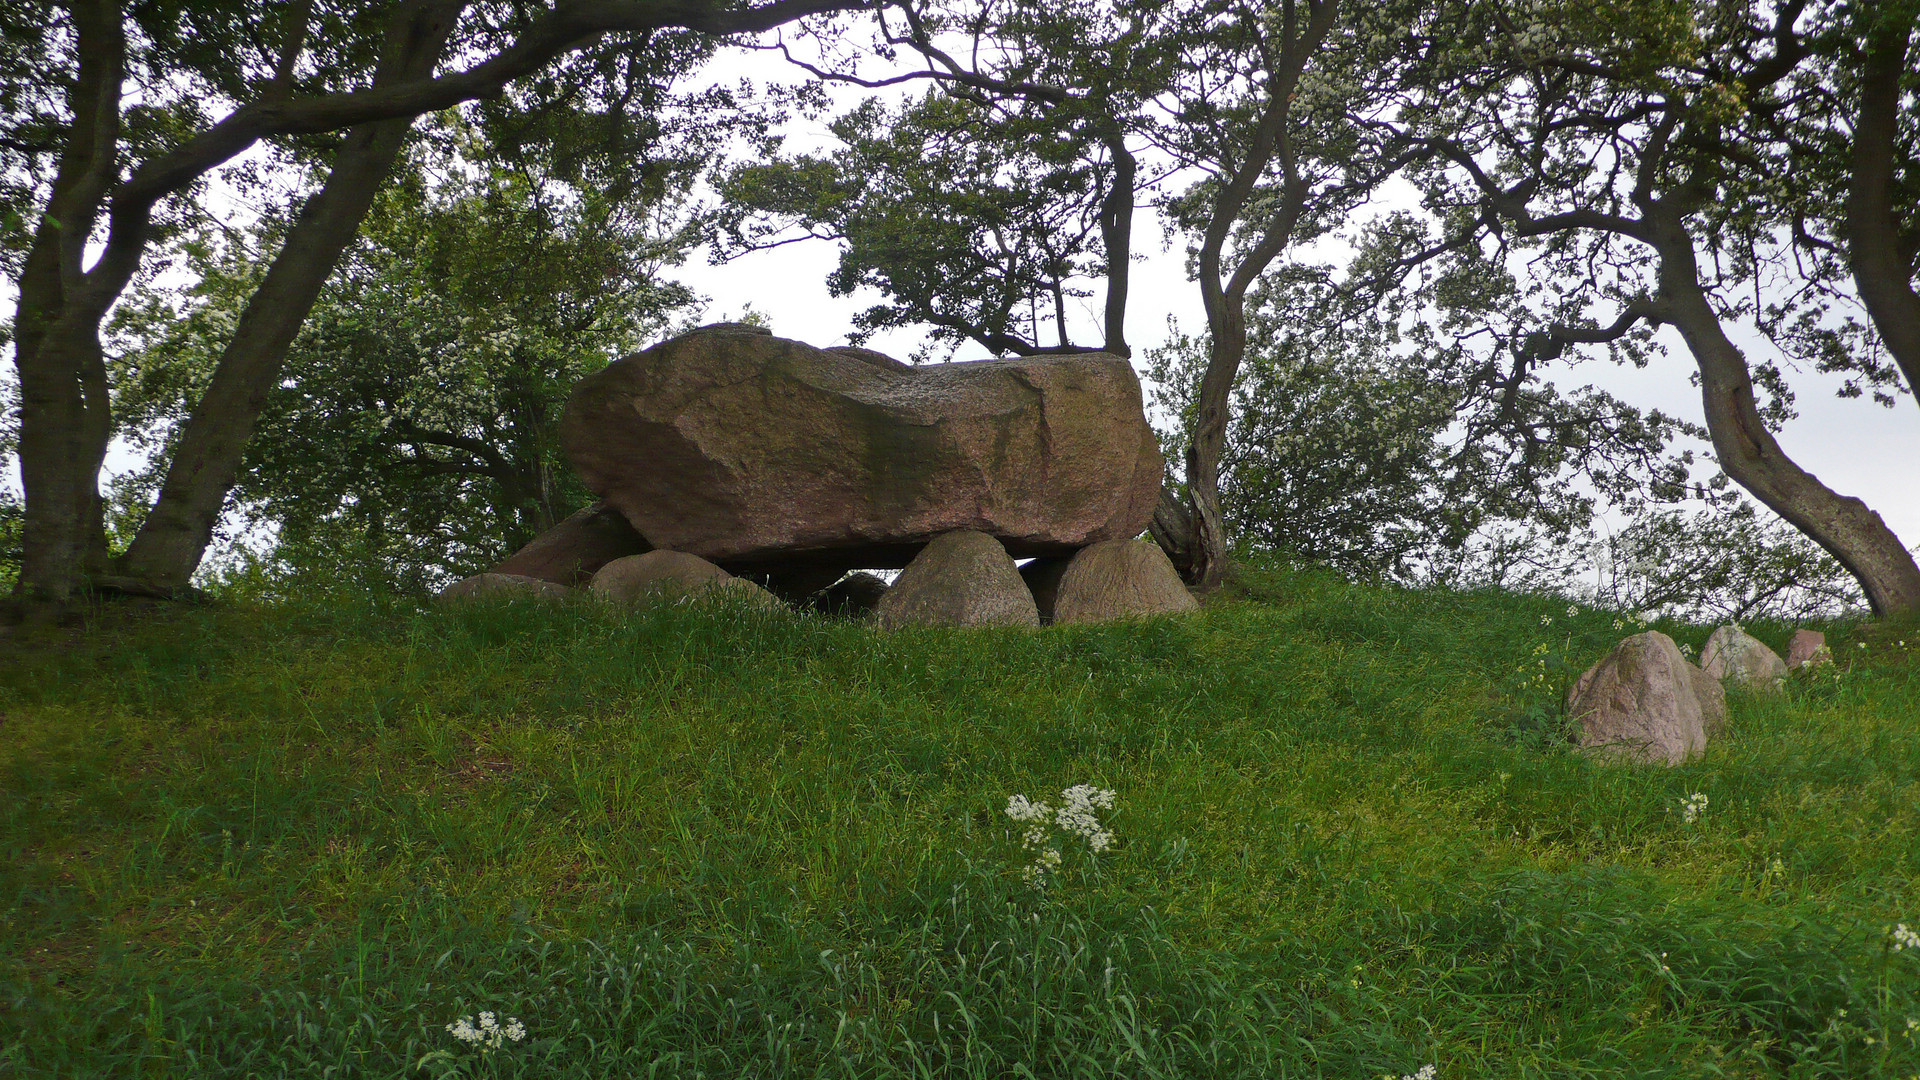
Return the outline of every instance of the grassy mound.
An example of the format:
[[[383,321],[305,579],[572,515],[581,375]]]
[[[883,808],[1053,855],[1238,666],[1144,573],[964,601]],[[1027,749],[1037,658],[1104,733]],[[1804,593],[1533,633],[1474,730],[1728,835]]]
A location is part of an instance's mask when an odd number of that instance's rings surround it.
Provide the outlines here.
[[[0,1068],[8,1076],[1323,1077],[1670,1076],[1903,1077],[1920,1072],[1920,959],[1889,928],[1920,923],[1920,682],[1897,631],[1837,628],[1838,669],[1765,699],[1733,695],[1733,729],[1703,760],[1671,771],[1597,762],[1568,749],[1556,701],[1569,679],[1628,631],[1615,615],[1536,598],[1392,591],[1272,570],[1197,617],[1101,627],[881,633],[854,624],[726,607],[678,606],[618,614],[586,604],[425,609],[364,601],[174,613],[58,650],[0,658]],[[1117,792],[1105,853],[1056,830],[1030,848],[1004,807],[1084,783]],[[447,1025],[486,1010],[527,1030],[495,1049],[455,1039]],[[1061,858],[1036,889],[1030,867],[1049,845]],[[1697,649],[1709,627],[1661,627]],[[1786,628],[1755,628],[1778,648]]]

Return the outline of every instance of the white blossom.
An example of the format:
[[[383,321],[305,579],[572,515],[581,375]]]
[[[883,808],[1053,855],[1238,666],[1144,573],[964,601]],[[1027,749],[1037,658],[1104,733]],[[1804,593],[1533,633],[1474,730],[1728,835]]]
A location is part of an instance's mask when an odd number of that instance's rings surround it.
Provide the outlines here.
[[[456,1040],[478,1048],[483,1053],[489,1053],[502,1047],[507,1041],[518,1042],[525,1038],[526,1028],[519,1019],[509,1016],[503,1026],[492,1011],[481,1011],[477,1026],[471,1016],[462,1016],[445,1027]]]
[[[1021,833],[1022,847],[1034,854],[1034,861],[1021,871],[1023,878],[1036,888],[1044,888],[1050,874],[1062,864],[1063,855],[1054,840],[1056,830],[1083,840],[1096,855],[1109,849],[1115,838],[1100,823],[1098,812],[1114,807],[1116,792],[1087,785],[1076,785],[1061,791],[1062,804],[1057,808],[1045,801],[1031,800],[1019,793],[1010,797],[1004,812],[1014,821],[1028,825]]]
[[[1049,809],[1043,801],[1038,803],[1030,801],[1022,794],[1015,794],[1010,797],[1005,811],[1008,816],[1019,822],[1032,822],[1045,820],[1049,814]]]

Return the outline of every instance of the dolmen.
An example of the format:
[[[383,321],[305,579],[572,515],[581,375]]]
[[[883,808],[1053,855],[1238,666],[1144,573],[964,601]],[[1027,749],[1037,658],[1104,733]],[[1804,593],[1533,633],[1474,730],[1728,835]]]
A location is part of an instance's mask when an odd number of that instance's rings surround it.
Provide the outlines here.
[[[564,410],[560,432],[569,461],[598,502],[561,522],[478,580],[456,583],[445,595],[499,595],[538,581],[622,603],[724,590],[754,600],[871,616],[883,627],[1089,622],[1192,610],[1197,605],[1160,549],[1140,541],[1159,498],[1164,466],[1131,363],[1119,356],[1094,352],[916,366],[856,346],[822,349],[743,324],[718,324],[676,337],[613,363],[578,383]],[[892,587],[866,571],[901,569]]]

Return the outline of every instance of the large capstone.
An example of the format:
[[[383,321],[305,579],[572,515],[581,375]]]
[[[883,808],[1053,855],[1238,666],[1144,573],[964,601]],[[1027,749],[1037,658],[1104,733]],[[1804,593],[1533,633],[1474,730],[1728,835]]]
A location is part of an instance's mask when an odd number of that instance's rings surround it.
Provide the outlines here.
[[[689,333],[623,359],[581,382],[568,402],[562,426],[566,452],[587,486],[617,508],[650,544],[702,556],[738,573],[792,568],[807,561],[849,567],[902,567],[933,537],[963,529],[987,533],[1017,557],[1064,554],[1100,541],[1133,537],[1145,529],[1158,497],[1164,464],[1143,411],[1140,384],[1129,362],[1117,356],[1091,353],[905,367],[732,326]]]

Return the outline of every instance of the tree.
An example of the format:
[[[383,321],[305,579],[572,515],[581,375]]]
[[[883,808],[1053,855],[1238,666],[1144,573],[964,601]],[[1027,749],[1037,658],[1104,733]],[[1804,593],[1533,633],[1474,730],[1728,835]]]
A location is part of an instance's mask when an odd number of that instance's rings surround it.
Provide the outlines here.
[[[1785,3],[1764,18],[1750,18],[1744,9],[1623,0],[1607,5],[1534,6],[1517,19],[1496,3],[1465,4],[1464,49],[1456,50],[1407,98],[1398,118],[1436,163],[1421,175],[1427,206],[1454,231],[1430,252],[1458,251],[1484,242],[1504,252],[1527,246],[1551,321],[1515,361],[1522,370],[1580,345],[1622,341],[1649,324],[1677,328],[1696,364],[1707,428],[1720,466],[1735,482],[1834,556],[1859,581],[1876,613],[1920,612],[1920,566],[1864,502],[1835,493],[1785,456],[1769,428],[1791,405],[1780,371],[1769,364],[1756,371],[1728,333],[1729,322],[1765,314],[1739,297],[1756,281],[1756,258],[1796,210],[1779,192],[1780,159],[1743,127],[1743,116],[1781,115],[1796,108],[1793,77],[1812,53],[1800,24],[1808,3]]]
[[[1776,45],[1781,57],[1797,61],[1774,92],[1747,96],[1733,125],[1748,167],[1765,169],[1771,212],[1759,220],[1768,241],[1791,236],[1790,248],[1805,295],[1765,319],[1777,343],[1828,370],[1846,371],[1876,388],[1892,386],[1901,372],[1909,390],[1920,386],[1920,133],[1920,61],[1920,5],[1909,0],[1871,4],[1798,5],[1806,14],[1787,23]],[[1865,315],[1871,333],[1850,317],[1834,325],[1828,306]]]
[[[1858,603],[1859,594],[1847,572],[1816,545],[1781,521],[1764,516],[1746,499],[1729,498],[1690,514],[1676,509],[1654,510],[1637,515],[1621,531],[1587,545],[1587,562],[1600,571],[1593,598],[1617,610],[1645,612],[1663,609],[1685,617],[1736,622],[1763,619],[1795,620],[1833,616]]]
[[[1163,95],[1175,121],[1162,129],[1161,147],[1175,160],[1205,177],[1167,205],[1175,220],[1198,239],[1191,253],[1208,323],[1208,362],[1194,397],[1194,419],[1186,455],[1187,520],[1175,523],[1164,506],[1155,533],[1186,560],[1189,583],[1212,588],[1224,575],[1228,541],[1220,500],[1219,477],[1230,417],[1231,395],[1247,350],[1247,295],[1281,254],[1331,230],[1401,166],[1405,152],[1368,120],[1419,45],[1407,32],[1421,21],[1424,4],[1341,5],[1340,0],[1287,0],[1263,9],[1217,0],[1186,5],[1167,33],[1179,77]]]
[[[273,529],[280,561],[338,573],[345,561],[367,564],[357,579],[417,592],[490,565],[589,500],[563,460],[557,428],[560,409],[576,381],[656,335],[693,296],[656,274],[698,240],[679,204],[703,167],[715,133],[704,123],[666,146],[591,135],[592,148],[619,154],[621,168],[657,174],[645,183],[607,186],[605,170],[577,168],[581,147],[564,136],[566,113],[542,112],[543,152],[489,142],[465,121],[438,122],[399,179],[384,191],[289,351],[280,385],[270,392],[227,509]],[[136,345],[114,363],[117,420],[160,463],[169,459],[167,443],[214,366],[237,310],[258,282],[249,246],[201,243],[190,250],[198,280],[186,298],[162,292],[130,299],[113,328]],[[515,139],[525,115],[517,110],[493,118],[496,137]]]
[[[1513,522],[1530,526],[1535,547],[1574,546],[1593,520],[1597,500],[1615,506],[1642,498],[1648,489],[1672,499],[1683,490],[1690,458],[1669,448],[1688,427],[1657,412],[1645,414],[1591,387],[1564,394],[1535,375],[1513,385],[1492,377],[1494,359],[1522,344],[1530,316],[1505,288],[1486,287],[1498,268],[1469,265],[1384,296],[1359,286],[1376,253],[1366,234],[1343,280],[1329,268],[1293,263],[1267,275],[1248,298],[1248,349],[1232,399],[1219,476],[1223,515],[1237,546],[1276,550],[1357,576],[1422,583],[1462,571],[1459,559]],[[1211,356],[1201,343],[1182,337],[1154,355],[1154,373],[1178,422],[1172,437],[1187,440],[1195,420],[1195,394]]]
[[[1098,349],[1129,357],[1125,326],[1135,207],[1144,187],[1136,157],[1148,100],[1166,84],[1170,55],[1162,45],[1163,5],[1130,3],[1062,7],[1025,0],[991,0],[962,6],[902,4],[902,27],[883,30],[875,52],[911,50],[925,66],[877,79],[796,61],[825,81],[877,88],[925,78],[939,87],[896,108],[872,98],[831,123],[842,148],[738,169],[722,185],[735,212],[729,231],[732,251],[743,252],[811,238],[844,242],[841,263],[829,286],[840,296],[870,286],[888,298],[859,317],[859,333],[908,324],[931,325],[935,340],[955,345],[970,339],[998,356]],[[1096,281],[1104,292],[1097,345],[1075,344],[1069,324],[1068,299],[1090,295]],[[962,39],[967,48],[942,48],[939,39]],[[1053,342],[1039,329],[1051,321]]]
[[[1054,326],[1055,349],[1072,349],[1066,301],[1088,294],[1082,283],[1101,276],[1103,256],[1098,219],[1109,162],[1086,159],[1068,130],[1051,116],[1003,118],[989,104],[935,90],[897,110],[871,99],[833,121],[830,128],[845,147],[829,154],[740,167],[727,177],[721,191],[735,212],[751,214],[732,224],[733,248],[740,254],[806,238],[842,241],[840,264],[827,283],[834,296],[872,287],[887,299],[856,317],[856,341],[883,328],[930,325],[933,339],[953,346],[969,340],[996,354],[1032,355],[1049,347],[1039,331],[1041,302]]]
[[[58,608],[88,576],[106,576],[98,478],[112,426],[101,327],[166,226],[166,212],[191,202],[195,183],[256,143],[342,132],[326,181],[309,197],[180,436],[177,458],[147,523],[154,541],[131,548],[114,585],[165,593],[183,583],[203,552],[265,395],[278,377],[285,350],[396,158],[413,117],[491,94],[610,34],[630,38],[681,28],[710,36],[760,30],[810,15],[862,6],[852,0],[780,0],[741,9],[697,0],[562,0],[554,5],[474,6],[462,0],[407,0],[389,5],[159,3],[124,9],[114,0],[77,0],[28,12],[50,28],[47,51],[36,60],[12,51],[0,59],[27,72],[32,94],[15,97],[3,122],[21,174],[44,178],[31,195],[38,219],[21,267],[13,338],[23,404],[19,449],[26,500],[18,595],[36,609]],[[128,102],[122,87],[131,78],[152,89],[154,99]],[[205,110],[224,102],[233,107],[216,121]],[[440,74],[449,55],[472,61]]]

